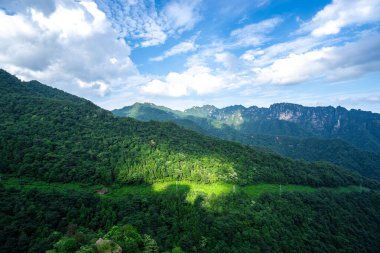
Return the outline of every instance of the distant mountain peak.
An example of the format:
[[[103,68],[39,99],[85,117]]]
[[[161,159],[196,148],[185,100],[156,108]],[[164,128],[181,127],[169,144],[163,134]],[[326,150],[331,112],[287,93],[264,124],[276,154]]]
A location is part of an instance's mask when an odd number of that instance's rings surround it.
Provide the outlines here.
[[[219,109],[213,105],[205,104],[207,105],[199,106],[194,106],[190,108],[185,110],[185,111],[188,110],[208,110]]]
[[[184,113],[186,114],[190,114],[194,116],[201,117],[207,117],[211,115],[215,110],[219,110],[218,108],[212,105],[204,105],[202,106],[194,106],[191,108],[185,110]]]
[[[242,105],[231,105],[233,106],[228,106],[224,108],[221,109],[225,110],[243,110],[248,109]]]

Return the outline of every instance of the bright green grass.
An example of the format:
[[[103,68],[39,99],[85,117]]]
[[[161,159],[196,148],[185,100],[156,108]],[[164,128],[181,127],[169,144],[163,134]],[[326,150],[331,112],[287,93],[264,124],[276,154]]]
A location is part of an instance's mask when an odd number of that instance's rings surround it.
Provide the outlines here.
[[[213,194],[217,196],[224,194],[228,194],[233,192],[233,185],[224,183],[204,184],[197,183],[186,181],[181,181],[177,182],[158,182],[151,185],[142,185],[124,186],[118,189],[112,189],[110,193],[105,196],[108,197],[122,197],[128,194],[148,195],[157,194],[186,194],[188,200],[192,202],[197,196],[202,195],[209,195]],[[237,187],[234,188],[237,189]]]
[[[285,192],[314,192],[318,190],[318,188],[313,188],[309,186],[297,185],[280,185],[282,186],[275,184],[259,184],[257,185],[253,185],[242,187],[241,190],[249,195],[253,197],[257,197],[261,195],[261,194],[265,192],[270,193],[276,193],[281,194]]]
[[[122,197],[129,194],[147,196],[157,194],[186,194],[187,200],[193,202],[197,196],[202,195],[208,196],[213,195],[218,196],[223,194],[227,194],[243,192],[255,198],[259,197],[263,193],[276,193],[281,194],[287,192],[314,192],[322,188],[314,188],[309,186],[295,185],[262,184],[251,185],[247,186],[241,186],[225,183],[204,184],[187,181],[181,181],[177,182],[173,181],[167,182],[159,182],[148,185],[135,185],[123,186],[119,188],[109,188],[109,193],[101,197],[109,198]],[[54,190],[61,191],[70,191],[70,190],[94,193],[98,190],[104,187],[100,185],[87,185],[72,183],[49,183],[41,181],[36,181],[29,179],[20,179],[11,177],[3,179],[4,186],[8,188],[27,189],[35,189],[43,191],[50,191]],[[339,193],[352,192],[368,191],[368,188],[356,186],[346,186],[348,187],[325,188],[324,189]]]
[[[143,195],[155,193],[161,194],[186,193],[191,196],[198,195],[209,195],[213,194],[217,196],[225,194],[244,192],[253,197],[259,197],[263,192],[271,193],[298,192],[314,192],[323,189],[329,190],[335,192],[353,192],[368,191],[368,188],[356,186],[351,186],[331,188],[324,187],[322,188],[314,188],[309,186],[297,185],[289,185],[269,184],[260,184],[245,186],[241,186],[225,183],[204,184],[185,181],[181,181],[177,183],[173,181],[174,182],[162,182],[154,183],[151,185],[146,185],[124,186],[118,189],[113,189],[108,196],[115,197],[121,197],[127,194],[138,194]]]
[[[173,181],[167,182],[158,182],[151,185],[140,185],[124,186],[118,189],[113,190],[110,195],[115,196],[122,196],[129,193],[134,194],[140,194],[163,193],[190,192],[197,192],[206,194],[210,194],[215,193],[213,194],[219,195],[222,193],[228,193],[232,192],[232,185],[224,183],[204,184],[196,183],[188,181],[181,181],[177,182]]]

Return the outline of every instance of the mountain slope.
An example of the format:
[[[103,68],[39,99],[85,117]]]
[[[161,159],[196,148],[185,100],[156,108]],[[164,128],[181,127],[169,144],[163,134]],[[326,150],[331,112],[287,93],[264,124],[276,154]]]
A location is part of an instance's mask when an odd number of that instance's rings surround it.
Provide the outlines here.
[[[380,196],[378,183],[329,164],[298,162],[232,142],[214,139],[179,127],[172,123],[142,122],[129,118],[119,118],[85,100],[35,82],[21,82],[5,72],[0,70],[0,89],[7,91],[0,93],[0,171],[7,174],[0,183],[0,252],[18,253],[23,252],[100,252],[118,248],[125,252],[208,252],[316,252],[322,250],[328,252],[379,252],[379,216]],[[183,179],[203,182],[228,181],[231,192],[217,195],[200,192],[192,193],[191,186],[194,182],[173,183]],[[234,186],[238,184],[249,184],[257,182],[273,182],[277,184],[273,190],[254,197],[253,189],[261,185]],[[352,187],[335,187],[334,191],[304,186],[288,185],[282,188],[278,183],[291,183],[315,186],[363,185],[373,190],[354,186],[355,192],[339,192]],[[94,185],[94,183],[108,184],[109,194],[99,195],[94,189],[104,189],[104,185]],[[121,186],[124,182],[137,183],[169,180],[173,181]],[[109,241],[109,247],[100,247],[97,243],[100,237]],[[286,191],[289,186],[306,190],[301,193]],[[123,190],[132,188],[141,190],[143,194]],[[206,185],[209,190],[225,183]],[[162,189],[155,189],[157,184],[167,185]],[[57,180],[65,183],[50,183]],[[245,188],[247,193],[238,190]],[[68,184],[64,182],[81,182]],[[187,200],[192,196],[193,202]]]
[[[0,94],[0,168],[2,173],[14,173],[45,180],[66,182],[73,181],[93,183],[132,182],[151,182],[159,180],[189,180],[205,182],[225,181],[242,184],[264,182],[290,183],[317,186],[336,186],[362,183],[371,187],[378,184],[329,164],[295,161],[235,143],[213,139],[182,128],[170,123],[144,122],[116,117],[88,101],[35,82],[21,82],[2,70],[0,77],[0,88],[7,91]]]
[[[380,114],[356,110],[349,111],[342,107],[305,107],[300,105],[284,103],[270,105],[270,108],[259,108],[254,106],[247,108],[240,106],[232,106],[220,109],[214,108],[207,106],[203,108],[195,107],[185,111],[186,115],[199,115],[200,112],[204,114],[205,109],[208,109],[207,118],[221,122],[221,123],[243,131],[247,134],[263,134],[282,135],[298,137],[340,138],[361,149],[380,153]]]
[[[252,146],[268,149],[289,157],[297,159],[304,159],[310,161],[327,161],[354,171],[371,178],[380,179],[380,155],[373,152],[360,150],[342,139],[328,139],[320,137],[313,137],[310,131],[294,124],[294,123],[276,119],[271,121],[268,117],[265,112],[258,116],[259,112],[253,113],[257,116],[250,116],[248,110],[253,109],[259,111],[266,108],[246,108],[242,106],[234,106],[222,109],[218,109],[212,106],[194,107],[184,112],[174,111],[167,108],[146,103],[142,104],[137,103],[131,106],[127,106],[121,109],[112,111],[115,115],[120,116],[130,117],[145,121],[151,120],[166,121],[171,121],[177,124],[200,133],[238,142]],[[255,120],[253,122],[245,123],[251,119]],[[250,119],[245,119],[249,116]]]

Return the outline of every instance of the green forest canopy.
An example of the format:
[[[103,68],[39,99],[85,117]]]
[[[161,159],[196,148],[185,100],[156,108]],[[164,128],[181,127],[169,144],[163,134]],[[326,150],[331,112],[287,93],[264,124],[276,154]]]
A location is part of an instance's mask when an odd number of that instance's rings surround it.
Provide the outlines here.
[[[296,161],[239,144],[207,137],[169,123],[147,122],[118,118],[88,101],[49,87],[34,81],[25,83],[3,71],[0,72],[0,118],[0,170],[8,180],[0,182],[0,252],[100,253],[121,249],[125,252],[237,252],[316,252],[379,252],[380,198],[377,181],[368,179],[328,163],[311,163]],[[233,191],[226,194],[199,194],[191,201],[186,201],[191,189],[187,184],[173,184],[178,180],[189,180],[189,184],[220,182],[239,185],[248,191]],[[308,185],[299,187],[307,192],[286,192],[264,193],[259,196],[251,197],[252,183],[266,183]],[[169,184],[160,192],[151,191],[147,194],[122,193],[125,182],[148,188],[155,186],[142,183],[161,182]],[[366,187],[366,191],[338,192],[314,189],[309,191],[309,186],[344,186],[361,184]],[[102,197],[92,191],[96,189],[96,184],[106,184],[118,194]],[[8,178],[20,177],[27,181],[18,185],[9,184]],[[61,184],[49,182],[61,182],[63,190],[52,186]],[[89,192],[81,184],[89,184]]]
[[[159,180],[184,180],[199,181],[208,183],[220,181],[241,184],[247,184],[263,182],[270,183],[286,183],[319,186],[357,185],[361,184],[371,187],[378,187],[376,182],[327,163],[311,163],[296,161],[231,142],[219,140],[187,130],[172,123],[144,122],[116,117],[88,101],[35,82],[23,82],[1,70],[0,75],[0,87],[3,91],[0,96],[0,141],[1,139],[0,156],[2,163],[0,168],[2,172],[38,178],[45,180],[68,182],[72,181],[109,184],[116,181],[123,183],[153,182]]]

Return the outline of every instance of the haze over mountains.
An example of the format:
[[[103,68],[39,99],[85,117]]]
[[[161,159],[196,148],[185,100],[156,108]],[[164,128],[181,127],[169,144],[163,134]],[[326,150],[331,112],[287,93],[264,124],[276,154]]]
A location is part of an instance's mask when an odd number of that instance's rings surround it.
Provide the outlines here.
[[[324,160],[357,171],[366,176],[380,179],[380,114],[356,110],[347,110],[342,107],[305,107],[300,105],[284,103],[272,105],[268,108],[260,108],[253,106],[248,108],[238,105],[219,109],[210,105],[190,108],[182,112],[148,103],[136,104],[112,111],[116,115],[130,117],[145,121],[153,120],[162,121],[171,121],[190,129],[209,135],[229,140],[237,141],[251,146],[267,148],[281,154],[294,158],[312,161]]]

